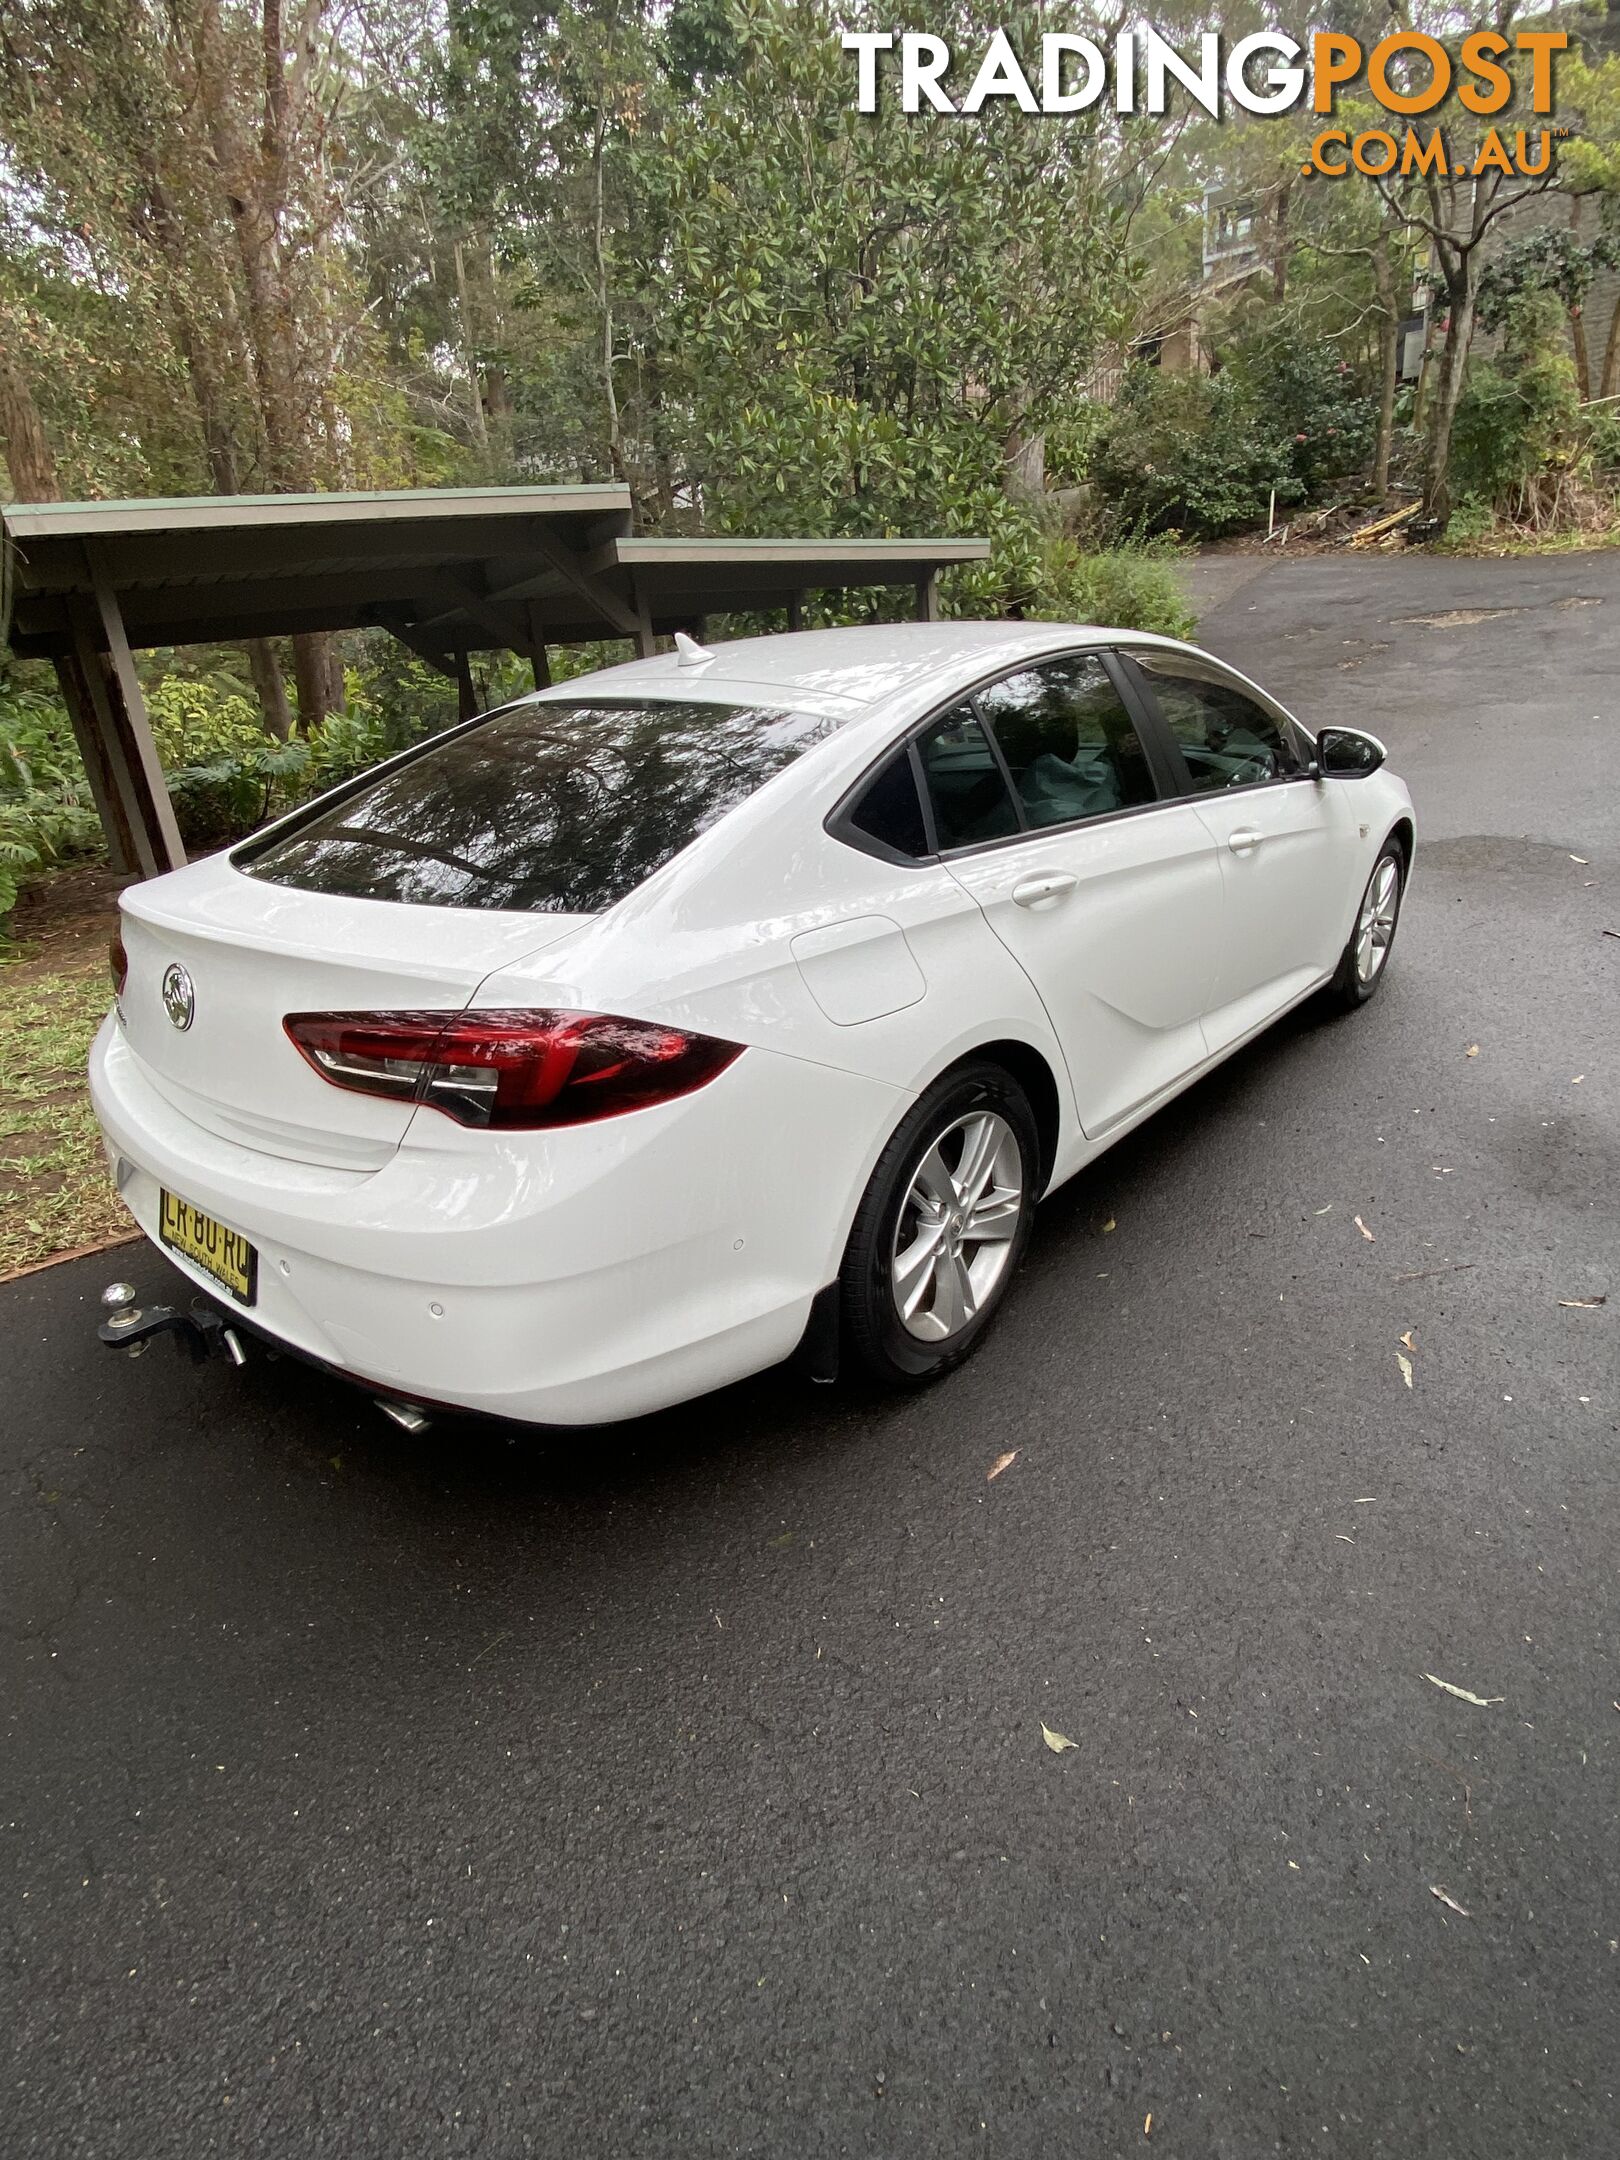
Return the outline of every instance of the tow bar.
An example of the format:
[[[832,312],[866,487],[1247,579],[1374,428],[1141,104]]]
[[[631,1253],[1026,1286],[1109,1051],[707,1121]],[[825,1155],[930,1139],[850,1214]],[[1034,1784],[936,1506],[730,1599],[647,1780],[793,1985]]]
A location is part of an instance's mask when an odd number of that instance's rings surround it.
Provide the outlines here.
[[[196,1364],[204,1362],[220,1348],[236,1366],[245,1365],[246,1351],[241,1337],[204,1299],[194,1299],[188,1313],[169,1305],[137,1306],[135,1287],[122,1281],[109,1284],[100,1297],[108,1316],[97,1330],[103,1345],[138,1355],[155,1336],[171,1332]]]
[[[108,1285],[101,1295],[101,1303],[108,1315],[96,1331],[103,1346],[138,1356],[157,1335],[172,1334],[194,1363],[204,1363],[217,1351],[223,1351],[238,1368],[248,1361],[242,1334],[203,1298],[193,1300],[188,1313],[167,1305],[138,1306],[136,1288],[122,1280]],[[372,1399],[377,1409],[404,1431],[415,1436],[428,1430],[433,1422],[431,1414],[413,1401],[376,1395]]]

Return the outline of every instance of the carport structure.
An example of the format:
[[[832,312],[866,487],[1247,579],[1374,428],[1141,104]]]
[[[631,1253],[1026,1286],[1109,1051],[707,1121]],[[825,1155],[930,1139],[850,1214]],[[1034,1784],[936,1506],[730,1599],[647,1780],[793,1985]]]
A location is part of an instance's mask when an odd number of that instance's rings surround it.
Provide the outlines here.
[[[383,628],[458,684],[463,715],[477,711],[469,654],[508,649],[529,660],[537,686],[548,682],[547,646],[628,637],[644,655],[676,628],[701,636],[709,614],[777,610],[796,629],[807,593],[856,587],[908,587],[921,618],[937,616],[940,570],[989,555],[988,540],[641,539],[632,535],[630,491],[616,484],[12,505],[3,512],[14,572],[13,650],[54,661],[116,868],[150,876],[185,860],[132,657],[145,648],[367,628]]]

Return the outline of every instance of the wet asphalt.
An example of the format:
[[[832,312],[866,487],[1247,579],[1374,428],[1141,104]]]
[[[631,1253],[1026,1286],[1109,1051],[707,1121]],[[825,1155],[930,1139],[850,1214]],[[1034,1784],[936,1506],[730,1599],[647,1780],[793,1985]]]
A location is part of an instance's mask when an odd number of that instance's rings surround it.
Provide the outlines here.
[[[155,1296],[172,1277],[150,1252],[68,1264],[0,1290],[4,2154],[174,2156],[1154,2154],[1233,2160],[1274,2152],[1506,2160],[1614,2152],[1620,2067],[1620,937],[1620,555],[1532,563],[1224,558],[1198,568],[1206,640],[1313,717],[1372,725],[1414,787],[1422,839],[1393,973],[1364,1014],[1290,1019],[1050,1201],[1014,1300],[977,1359],[926,1396],[875,1403],[776,1374],[630,1428],[534,1440],[448,1422],[408,1439],[342,1386],[287,1362],[193,1368],[160,1344],[136,1363],[96,1347],[94,1295],[117,1272]]]

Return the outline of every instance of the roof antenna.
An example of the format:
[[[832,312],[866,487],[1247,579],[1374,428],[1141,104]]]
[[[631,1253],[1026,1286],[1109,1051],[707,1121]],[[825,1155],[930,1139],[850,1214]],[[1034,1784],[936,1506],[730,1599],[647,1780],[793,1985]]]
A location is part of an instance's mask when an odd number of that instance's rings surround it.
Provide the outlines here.
[[[702,645],[682,630],[675,630],[674,641],[679,666],[687,667],[702,665],[712,660],[715,656],[713,652]]]

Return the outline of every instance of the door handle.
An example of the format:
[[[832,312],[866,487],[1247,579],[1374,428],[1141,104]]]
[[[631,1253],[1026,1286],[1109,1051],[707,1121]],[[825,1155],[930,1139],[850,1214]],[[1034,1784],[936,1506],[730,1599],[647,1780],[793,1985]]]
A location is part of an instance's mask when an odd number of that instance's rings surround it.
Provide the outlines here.
[[[1229,835],[1227,844],[1230,850],[1236,854],[1242,854],[1252,851],[1262,843],[1264,836],[1261,831],[1250,829],[1239,829]]]
[[[1015,904],[1027,908],[1035,908],[1064,897],[1075,889],[1079,879],[1074,874],[1058,872],[1025,878],[1013,887],[1011,896]]]

